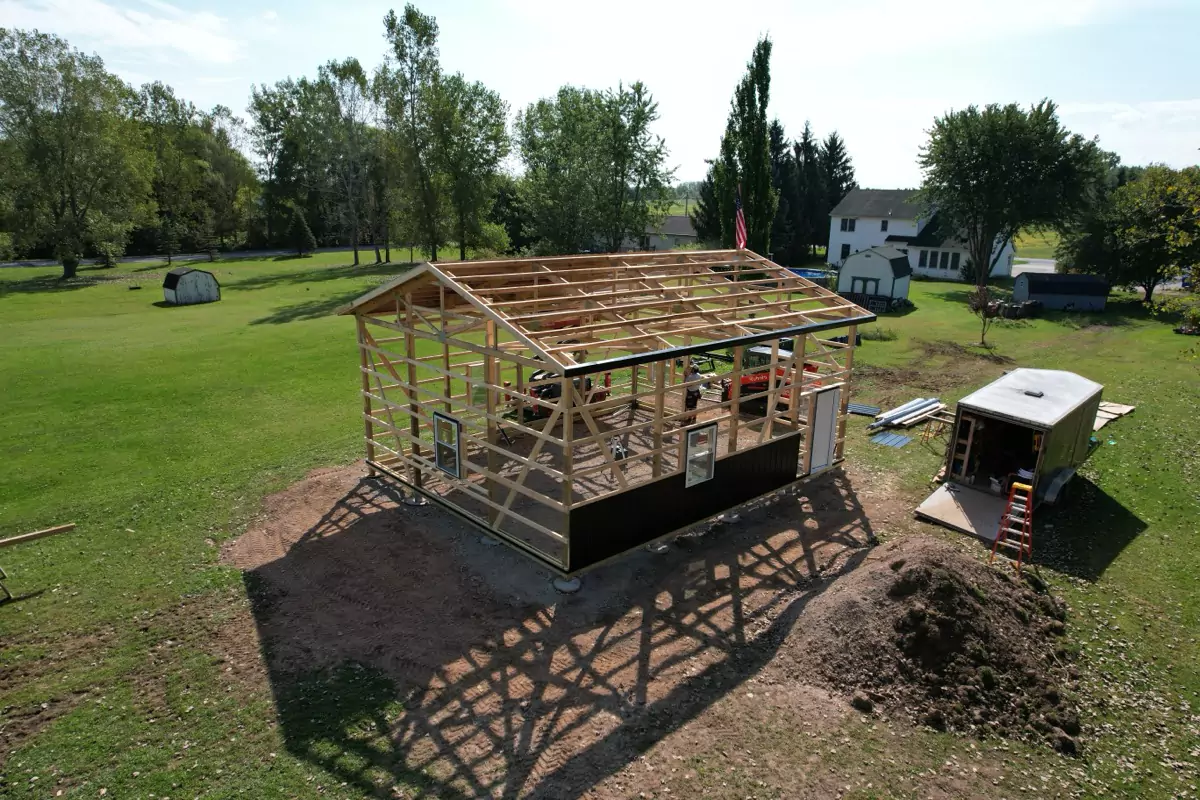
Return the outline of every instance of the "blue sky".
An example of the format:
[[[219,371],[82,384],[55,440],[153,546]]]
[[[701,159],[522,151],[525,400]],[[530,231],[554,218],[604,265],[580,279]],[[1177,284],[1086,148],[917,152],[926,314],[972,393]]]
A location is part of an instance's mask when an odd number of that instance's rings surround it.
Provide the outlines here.
[[[991,102],[1056,100],[1067,127],[1099,140],[1129,163],[1195,164],[1200,154],[1200,57],[1193,41],[1200,28],[1200,3],[1193,0],[879,0],[672,2],[618,0],[590,3],[519,0],[458,2],[423,0],[417,5],[440,22],[442,67],[482,81],[500,92],[514,111],[568,83],[596,88],[642,79],[661,105],[658,133],[666,139],[679,180],[702,178],[705,158],[715,155],[733,90],[758,35],[769,34],[774,41],[771,110],[794,137],[807,119],[820,136],[836,127],[846,140],[862,185],[880,187],[916,186],[920,179],[915,157],[933,117],[949,109]],[[399,3],[345,0],[0,0],[0,25],[56,32],[81,49],[100,53],[110,68],[134,84],[160,78],[201,107],[224,103],[243,115],[251,85],[314,72],[319,63],[352,55],[371,68],[385,55],[381,17]]]

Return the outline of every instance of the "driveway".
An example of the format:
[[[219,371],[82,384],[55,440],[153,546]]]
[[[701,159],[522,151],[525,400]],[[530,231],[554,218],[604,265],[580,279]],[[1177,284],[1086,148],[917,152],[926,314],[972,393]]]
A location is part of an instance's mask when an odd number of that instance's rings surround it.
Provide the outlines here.
[[[1012,271],[1013,278],[1024,272],[1037,273],[1054,273],[1056,270],[1056,261],[1053,259],[1020,259],[1019,257],[1014,260]]]

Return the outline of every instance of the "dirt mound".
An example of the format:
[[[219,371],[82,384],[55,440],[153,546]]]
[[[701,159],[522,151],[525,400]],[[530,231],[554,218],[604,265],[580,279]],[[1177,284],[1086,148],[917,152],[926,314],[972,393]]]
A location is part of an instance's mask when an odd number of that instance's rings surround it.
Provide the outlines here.
[[[985,565],[935,538],[911,536],[878,548],[868,561],[844,576],[809,605],[798,626],[803,640],[786,649],[810,677],[814,671],[836,687],[854,695],[853,705],[868,712],[877,703],[936,729],[1046,741],[1062,752],[1075,753],[1080,720],[1068,690],[1074,672],[1059,639],[1064,629],[1065,608],[1034,579]]]

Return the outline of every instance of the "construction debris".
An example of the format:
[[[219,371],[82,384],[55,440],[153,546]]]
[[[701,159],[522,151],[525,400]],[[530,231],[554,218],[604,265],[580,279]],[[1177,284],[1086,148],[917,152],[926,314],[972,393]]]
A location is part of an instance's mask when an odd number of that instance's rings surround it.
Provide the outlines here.
[[[872,437],[870,441],[877,444],[893,447],[898,449],[903,447],[912,441],[911,437],[892,432],[883,432]]]
[[[878,414],[875,421],[869,425],[868,429],[888,427],[899,427],[906,428],[921,422],[947,409],[947,405],[943,403],[937,398],[918,398],[888,411]]]
[[[858,415],[874,417],[878,416],[881,410],[879,407],[855,403],[849,403],[847,407],[848,413]]]
[[[49,528],[0,540],[0,548],[7,547],[69,531],[75,528],[75,522]],[[9,579],[7,574],[0,567],[0,593],[4,594],[0,600],[0,604],[14,598],[2,581]]]
[[[1131,413],[1135,410],[1136,406],[1114,403],[1105,401],[1101,401],[1098,408],[1093,426],[1093,431],[1098,431],[1111,421]]]

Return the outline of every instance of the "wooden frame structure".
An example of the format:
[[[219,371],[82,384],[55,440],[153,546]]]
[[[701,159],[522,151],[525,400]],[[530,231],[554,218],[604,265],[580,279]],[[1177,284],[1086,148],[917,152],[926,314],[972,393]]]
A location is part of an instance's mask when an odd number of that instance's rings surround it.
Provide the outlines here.
[[[356,316],[367,461],[369,465],[564,574],[572,574],[796,481],[841,460],[857,325],[876,319],[872,313],[748,250],[593,255],[455,263],[423,264],[355,300],[338,313]],[[713,424],[718,435],[690,436],[688,432]],[[722,367],[695,378],[691,364]],[[844,342],[826,337],[838,328],[847,328]],[[758,359],[750,376],[746,356],[751,350]],[[688,409],[688,391],[703,398]]]

